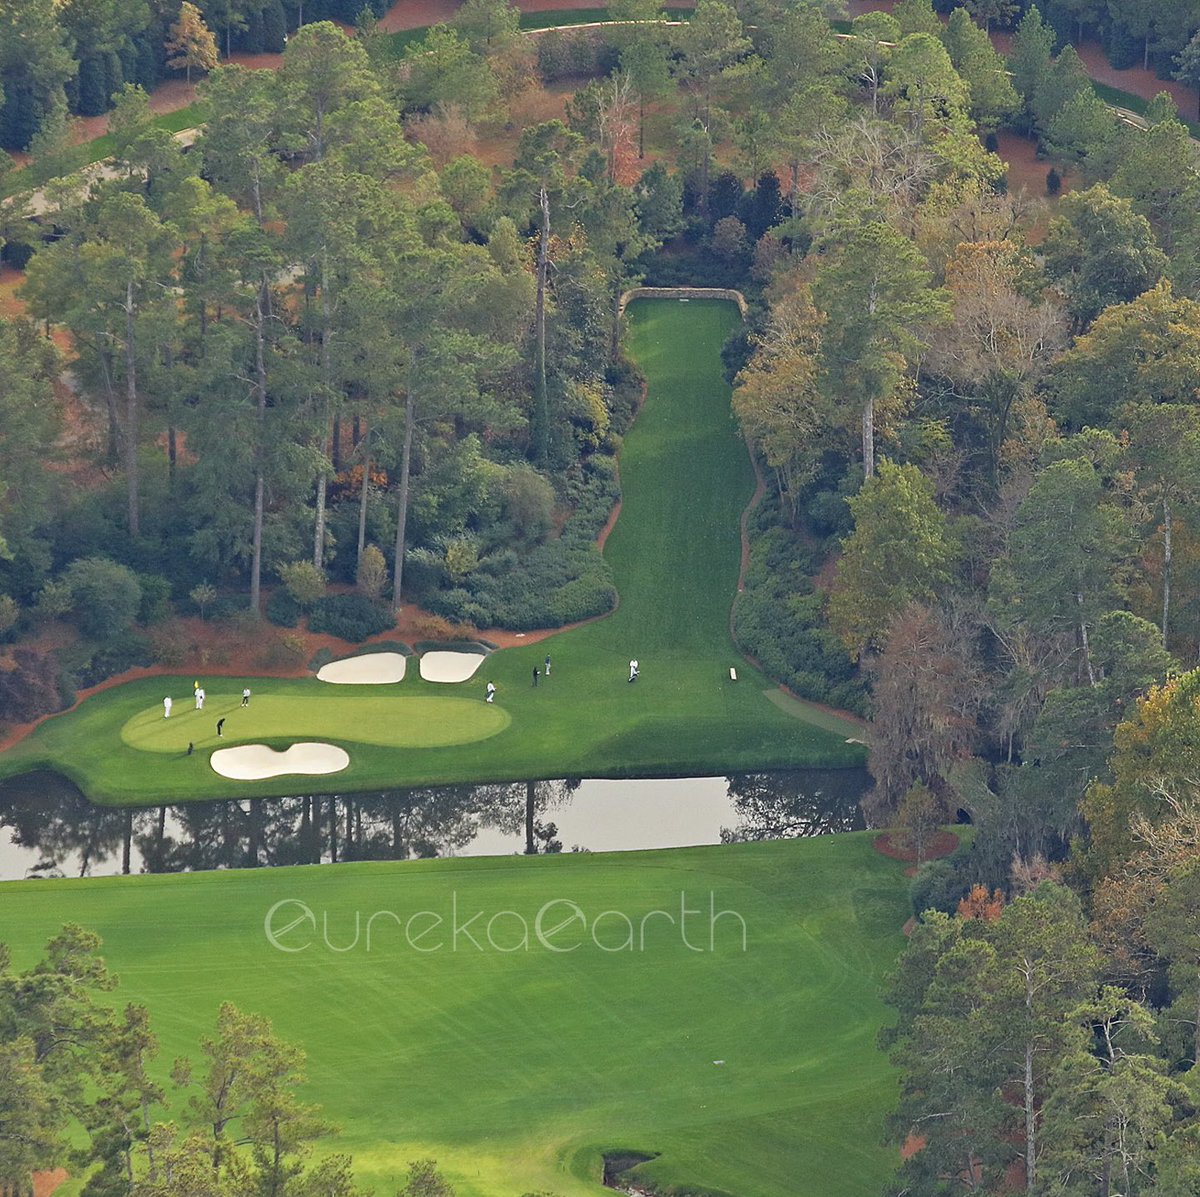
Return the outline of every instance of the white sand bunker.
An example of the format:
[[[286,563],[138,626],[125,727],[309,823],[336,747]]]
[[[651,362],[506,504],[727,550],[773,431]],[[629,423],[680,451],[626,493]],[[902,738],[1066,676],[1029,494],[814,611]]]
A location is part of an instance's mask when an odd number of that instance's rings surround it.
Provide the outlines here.
[[[258,780],[293,774],[314,775],[336,773],[346,768],[351,762],[347,752],[338,746],[315,742],[299,742],[280,752],[261,744],[240,746],[214,751],[210,758],[211,767],[223,777],[238,780]]]
[[[402,654],[394,652],[382,652],[360,655],[331,662],[321,667],[317,674],[319,681],[337,684],[384,684],[400,682],[405,676],[407,658]]]
[[[459,651],[432,651],[421,656],[419,664],[420,676],[427,681],[447,683],[455,683],[468,680],[476,673],[485,658],[485,654]]]

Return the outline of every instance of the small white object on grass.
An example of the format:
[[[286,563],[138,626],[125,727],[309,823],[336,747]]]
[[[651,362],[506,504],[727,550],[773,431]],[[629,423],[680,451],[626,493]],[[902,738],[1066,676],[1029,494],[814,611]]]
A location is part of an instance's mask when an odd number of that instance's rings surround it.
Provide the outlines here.
[[[730,680],[736,682],[738,679],[736,669],[735,667],[729,667],[729,674]]]
[[[711,1062],[716,1066],[721,1066],[725,1065],[725,1060],[715,1060]]]

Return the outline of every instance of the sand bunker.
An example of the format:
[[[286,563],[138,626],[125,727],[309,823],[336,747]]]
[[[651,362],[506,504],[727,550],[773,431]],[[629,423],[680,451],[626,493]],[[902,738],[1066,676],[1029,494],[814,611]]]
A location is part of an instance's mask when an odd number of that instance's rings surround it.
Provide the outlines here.
[[[447,651],[432,651],[421,656],[419,665],[421,677],[425,680],[434,682],[455,683],[468,680],[476,673],[485,658],[484,654],[469,652]]]
[[[331,662],[321,667],[317,674],[318,680],[336,684],[385,684],[399,682],[405,677],[406,657],[401,653],[381,652],[356,656]]]
[[[350,762],[348,754],[341,747],[317,742],[299,742],[280,752],[261,744],[240,746],[214,751],[210,758],[211,767],[223,777],[238,780],[258,780],[293,774],[314,775],[336,773],[346,768]]]

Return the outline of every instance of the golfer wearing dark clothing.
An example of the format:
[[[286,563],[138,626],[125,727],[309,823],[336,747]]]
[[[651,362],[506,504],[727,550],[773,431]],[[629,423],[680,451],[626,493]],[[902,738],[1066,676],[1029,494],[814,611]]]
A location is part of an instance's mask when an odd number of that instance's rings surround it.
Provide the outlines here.
[[[535,689],[538,685],[540,672],[537,666],[534,666],[532,670],[532,685]]]
[[[226,720],[223,717],[216,722],[216,734],[218,738],[223,737],[223,727]]]

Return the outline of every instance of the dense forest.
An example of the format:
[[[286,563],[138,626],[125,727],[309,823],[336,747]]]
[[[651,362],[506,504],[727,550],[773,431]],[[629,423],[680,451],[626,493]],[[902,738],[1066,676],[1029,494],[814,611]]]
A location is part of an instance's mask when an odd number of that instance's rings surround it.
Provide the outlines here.
[[[797,693],[870,715],[871,821],[897,827],[922,856],[936,826],[959,817],[974,824],[957,853],[921,867],[913,881],[914,935],[888,995],[899,1016],[886,1041],[905,1078],[893,1132],[908,1148],[896,1193],[1194,1194],[1200,1169],[1197,725],[1200,639],[1200,181],[1195,141],[1165,94],[1134,119],[1105,105],[1066,35],[1098,31],[1113,62],[1143,61],[1187,79],[1200,72],[1196,3],[1058,0],[1046,9],[980,0],[941,16],[924,0],[834,26],[824,4],[702,1],[686,24],[664,25],[652,0],[617,0],[611,28],[522,37],[514,9],[475,0],[397,56],[366,14],[353,35],[289,6],[198,6],[226,48],[287,45],[278,72],[217,66],[202,83],[206,128],[188,151],[152,121],[147,98],[174,6],[77,28],[76,6],[7,2],[0,23],[26,21],[39,52],[1,63],[0,140],[53,161],[65,112],[113,107],[111,169],[20,195],[3,210],[7,260],[23,267],[26,318],[0,323],[0,629],[14,646],[0,680],[0,717],[15,720],[59,708],[74,687],[149,660],[179,664],[175,615],[296,624],[358,640],[390,625],[389,596],[463,628],[555,626],[611,609],[616,593],[595,539],[618,497],[617,453],[640,399],[639,379],[617,349],[616,298],[631,283],[738,286],[752,302],[747,329],[724,347],[736,414],[771,485],[752,518],[750,571],[734,615],[740,644]],[[1017,132],[1047,154],[1047,196],[1008,187],[999,138]],[[516,125],[517,105],[547,85],[569,94],[562,116]],[[42,632],[68,620],[79,634],[66,648],[47,649]],[[987,33],[1012,26],[1006,62]]]

